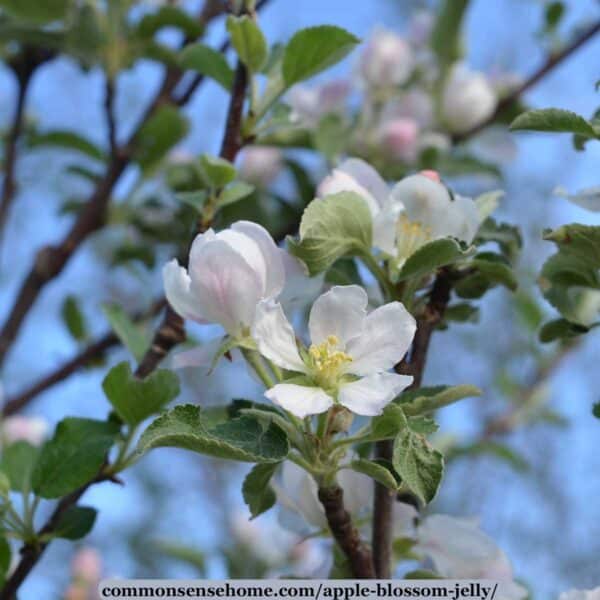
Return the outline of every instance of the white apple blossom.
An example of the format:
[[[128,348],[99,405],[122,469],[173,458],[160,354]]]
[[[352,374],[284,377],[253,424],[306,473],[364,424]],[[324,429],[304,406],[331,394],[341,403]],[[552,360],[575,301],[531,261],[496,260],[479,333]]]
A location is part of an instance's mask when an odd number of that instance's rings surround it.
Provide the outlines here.
[[[342,112],[350,91],[350,83],[345,80],[336,80],[314,87],[298,85],[291,90],[286,100],[291,108],[290,120],[304,127],[313,128],[317,126],[322,117],[329,114]]]
[[[386,88],[395,87],[403,84],[409,79],[414,67],[414,58],[412,50],[408,42],[389,29],[378,28],[372,35],[361,57],[360,66],[360,74],[362,79],[367,86],[375,88]]]
[[[47,421],[41,418],[16,415],[4,419],[0,426],[1,436],[5,444],[10,444],[19,441],[25,441],[35,446],[41,445],[45,440],[48,430],[48,425]]]
[[[418,542],[414,549],[426,555],[432,562],[436,572],[443,577],[455,579],[486,579],[501,581],[497,598],[504,600],[521,600],[528,596],[527,590],[513,580],[512,568],[506,555],[489,536],[480,529],[476,519],[452,517],[448,515],[428,515],[417,528],[417,536]]]
[[[261,302],[257,308],[252,334],[262,355],[280,367],[303,375],[301,382],[285,382],[277,384],[264,394],[267,398],[300,418],[327,411],[336,401],[356,414],[370,416],[379,414],[392,399],[412,382],[412,377],[388,372],[404,356],[412,341],[416,328],[415,320],[400,302],[393,302],[382,306],[367,314],[368,297],[364,289],[355,285],[335,286],[316,300],[310,312],[309,329],[311,344],[308,349],[299,351],[293,329],[279,304],[272,301]]]
[[[259,187],[264,188],[268,186],[277,176],[280,172],[283,166],[282,153],[278,148],[265,146],[250,146],[244,151],[239,173],[241,178]]]
[[[588,590],[573,589],[560,593],[558,600],[600,600],[600,587],[596,587],[596,588]]]
[[[268,232],[258,224],[246,221],[238,221],[228,229],[216,233],[211,229],[195,238],[190,251],[188,270],[179,265],[175,259],[166,264],[162,271],[166,297],[173,308],[181,317],[201,323],[219,323],[233,338],[242,338],[247,336],[254,321],[256,306],[260,301],[278,296],[283,289],[285,278],[282,250],[278,248]],[[206,347],[200,347],[178,356],[181,366],[206,363]]]
[[[364,161],[356,158],[349,158],[342,163],[328,176],[320,183],[317,189],[317,196],[321,198],[330,195],[346,191],[354,192],[361,196],[367,204],[371,213],[373,221],[373,240],[374,246],[391,255],[395,254],[395,231],[398,214],[402,208],[392,202],[388,185],[381,177],[374,168]]]
[[[442,96],[442,114],[444,122],[452,132],[460,133],[467,131],[481,123],[491,116],[497,105],[497,94],[483,73],[471,71],[466,65],[460,63],[453,66],[445,85]]]

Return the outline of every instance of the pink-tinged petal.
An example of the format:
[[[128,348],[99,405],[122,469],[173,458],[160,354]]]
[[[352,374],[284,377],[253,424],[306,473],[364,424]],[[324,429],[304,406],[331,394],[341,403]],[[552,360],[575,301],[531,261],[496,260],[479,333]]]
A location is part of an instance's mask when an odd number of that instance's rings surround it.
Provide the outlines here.
[[[361,335],[351,340],[346,347],[346,352],[353,358],[352,362],[347,363],[346,372],[358,375],[367,375],[391,369],[402,359],[410,347],[416,331],[416,322],[414,318],[400,302],[393,302],[379,307],[373,311],[364,319],[363,328]]]
[[[309,323],[309,331],[312,344],[319,345],[330,336],[336,336],[341,344],[345,345],[349,340],[361,334],[366,313],[368,298],[364,288],[355,285],[335,286],[317,298],[310,312]]]
[[[321,388],[304,386],[293,384],[281,383],[266,391],[265,396],[274,403],[280,406],[297,417],[302,418],[310,415],[323,413],[329,409],[333,403],[333,399],[325,392]]]
[[[229,245],[231,249],[238,253],[243,260],[247,263],[249,269],[255,272],[259,278],[262,284],[262,297],[265,297],[265,293],[267,280],[267,266],[265,258],[258,243],[253,239],[242,233],[229,228],[221,231],[216,234],[216,239],[224,241]]]
[[[387,201],[390,191],[389,187],[385,181],[373,167],[363,160],[355,158],[349,158],[339,165],[338,169],[350,176],[375,199],[380,209]]]
[[[231,230],[244,234],[255,242],[258,246],[262,254],[266,268],[265,297],[276,297],[282,290],[285,283],[285,272],[280,248],[278,248],[273,239],[267,230],[259,224],[248,221],[238,221],[231,226]]]
[[[381,414],[384,408],[388,404],[403,390],[413,382],[413,376],[400,375],[393,373],[378,373],[341,386],[338,395],[338,402],[356,414],[366,416],[373,416]]]
[[[298,352],[293,329],[286,317],[280,304],[270,301],[263,301],[256,307],[256,315],[252,331],[252,336],[258,345],[259,350],[262,355],[284,369],[301,372],[305,372],[306,368]]]
[[[319,185],[317,189],[317,197],[322,198],[343,192],[354,192],[363,198],[367,204],[372,215],[375,216],[380,209],[379,204],[373,195],[365,188],[352,176],[339,169],[334,169],[332,173],[323,180]]]
[[[178,264],[177,260],[173,259],[163,267],[163,283],[167,299],[172,308],[183,318],[196,321],[202,323],[208,322],[202,312],[200,305],[200,300],[194,294],[191,289],[191,280],[186,269]]]
[[[219,323],[233,336],[242,336],[244,327],[251,327],[254,320],[256,306],[262,298],[264,287],[264,281],[257,272],[249,267],[246,260],[224,240],[216,239],[204,245],[200,253],[195,255],[193,264],[190,263],[191,289],[195,297],[200,298],[202,315],[212,322]]]

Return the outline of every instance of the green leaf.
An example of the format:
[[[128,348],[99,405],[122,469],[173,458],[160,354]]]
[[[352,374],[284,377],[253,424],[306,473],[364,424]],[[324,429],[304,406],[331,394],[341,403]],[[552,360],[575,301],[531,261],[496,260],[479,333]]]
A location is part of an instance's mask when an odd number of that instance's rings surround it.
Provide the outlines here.
[[[296,242],[288,236],[289,251],[307,265],[311,277],[326,270],[343,256],[353,256],[369,252],[372,245],[372,220],[368,206],[362,197],[352,192],[342,192],[322,199],[313,199],[304,212],[300,226],[300,241]]]
[[[0,582],[3,583],[6,576],[9,570],[11,562],[11,547],[9,543],[5,537],[0,537]]]
[[[491,218],[487,218],[483,223],[478,231],[475,243],[480,244],[494,242],[498,245],[502,253],[512,265],[516,262],[522,245],[522,238],[519,229],[515,226],[504,223],[499,223]]]
[[[203,175],[204,175],[208,184],[215,188],[221,188],[232,182],[236,176],[236,169],[232,163],[224,159],[207,154],[203,154],[200,158],[200,163]]]
[[[77,506],[71,506],[62,514],[54,532],[56,537],[72,540],[77,540],[86,536],[93,529],[97,514],[97,510],[91,507]]]
[[[518,282],[514,273],[508,262],[502,256],[491,253],[480,253],[471,261],[470,265],[475,268],[493,285],[497,284],[502,285],[512,291],[516,290],[518,286]]]
[[[71,4],[71,0],[0,0],[0,7],[6,10],[6,12],[18,18],[37,23],[46,23],[57,20],[63,19],[66,15]]]
[[[350,259],[344,258],[335,262],[331,268],[327,272],[325,278],[326,282],[333,285],[349,285],[353,284],[362,285],[362,281],[355,259],[351,258]]]
[[[162,160],[172,147],[176,145],[187,133],[189,128],[189,122],[176,107],[165,105],[158,109],[154,115],[144,124],[135,140],[134,158],[146,173],[151,171]]]
[[[239,17],[235,17],[230,15],[227,20],[227,29],[229,33],[232,45],[235,49],[240,59],[251,72],[259,72],[266,62],[268,55],[268,46],[265,38],[262,32],[253,19],[246,15]]]
[[[430,38],[430,44],[441,65],[446,68],[463,56],[460,41],[460,32],[462,23],[468,4],[468,0],[443,0],[437,19]]]
[[[341,155],[346,147],[351,130],[341,115],[337,114],[328,114],[322,118],[313,134],[315,146],[315,149],[331,162]]]
[[[406,486],[425,503],[429,503],[435,496],[440,485],[444,469],[444,460],[442,454],[431,446],[423,436],[407,428],[400,432],[394,441],[392,462],[395,469]]]
[[[463,244],[457,240],[449,238],[445,238],[432,241],[424,245],[417,250],[407,259],[399,273],[399,282],[411,278],[423,277],[431,273],[435,272],[438,268],[449,265],[471,256],[476,250],[472,247],[465,248]]]
[[[256,517],[270,509],[276,503],[276,495],[269,483],[280,463],[263,463],[255,465],[245,478],[243,483],[242,490],[243,497],[251,512],[252,518]]]
[[[343,29],[335,26],[325,25],[300,30],[292,37],[285,49],[283,59],[282,68],[285,85],[289,88],[296,83],[310,78],[343,59],[360,41],[355,36]]]
[[[192,207],[199,213],[197,214],[202,214],[205,204],[208,198],[208,193],[204,190],[199,190],[195,191],[185,192],[180,192],[175,195],[177,200],[182,203]]]
[[[539,334],[539,338],[542,343],[548,343],[559,340],[569,340],[589,332],[590,327],[571,322],[566,319],[560,318],[545,323],[540,330]]]
[[[10,481],[10,488],[14,491],[21,491],[30,489],[31,476],[37,460],[40,449],[24,441],[17,441],[4,448],[0,462],[0,468]]]
[[[66,418],[58,424],[53,438],[42,447],[32,475],[32,486],[36,494],[44,498],[57,498],[67,495],[95,477],[106,459],[106,455],[114,443],[119,432],[119,427],[116,423],[80,418]]]
[[[131,353],[137,361],[140,361],[144,355],[149,345],[149,339],[135,324],[123,308],[116,304],[103,304],[102,310],[116,335],[123,344]]]
[[[405,574],[404,579],[410,580],[431,579],[444,579],[439,575],[431,570],[423,569],[417,569]]]
[[[87,335],[87,330],[84,317],[79,308],[77,300],[74,296],[69,295],[64,300],[61,311],[62,318],[71,336],[78,341],[82,341],[86,339]]]
[[[35,133],[28,138],[29,145],[33,148],[48,146],[58,147],[79,152],[91,158],[102,162],[106,160],[106,156],[103,150],[85,138],[75,132],[64,130],[54,130],[43,133]]]
[[[366,439],[370,441],[376,441],[395,438],[398,433],[407,426],[407,420],[402,409],[398,404],[390,403],[384,409],[383,413],[375,417],[371,420],[371,429]]]
[[[546,4],[544,11],[545,23],[544,29],[546,33],[550,33],[556,29],[565,13],[565,7],[563,2],[557,1],[553,1]]]
[[[526,130],[544,132],[559,132],[572,133],[591,138],[597,137],[596,133],[593,127],[587,120],[573,112],[561,109],[541,109],[528,111],[518,116],[510,125],[510,130]]]
[[[249,196],[255,190],[254,186],[241,181],[233,183],[225,188],[220,194],[218,198],[218,206],[221,207],[229,205]]]
[[[212,427],[208,424],[202,410],[197,406],[183,405],[176,407],[153,422],[141,436],[138,446],[139,452],[144,453],[153,448],[162,447],[177,447],[212,456],[239,461],[268,463],[279,462],[287,456],[289,449],[287,437],[284,431],[273,423],[263,426],[257,419],[245,416],[227,421]]]
[[[156,12],[145,15],[140,21],[137,27],[138,34],[142,37],[151,38],[161,29],[167,27],[175,27],[179,29],[189,38],[196,38],[202,35],[204,28],[200,21],[178,7],[169,5],[163,5]]]
[[[431,418],[426,416],[417,416],[408,418],[407,423],[409,428],[416,433],[419,433],[424,435],[429,434],[435,433],[439,428],[438,424]]]
[[[592,409],[592,413],[596,418],[600,419],[600,402],[596,402],[593,406]]]
[[[353,461],[350,466],[354,471],[365,474],[384,486],[389,489],[396,490],[400,489],[398,480],[390,470],[380,463],[365,459],[358,459]]]
[[[490,455],[503,461],[517,471],[522,472],[526,471],[529,467],[528,463],[522,456],[506,445],[488,440],[454,448],[451,449],[448,459],[456,457],[467,456],[471,456]]]
[[[223,54],[204,44],[199,43],[186,46],[179,54],[179,64],[184,69],[192,70],[213,79],[221,85],[228,92],[232,89],[234,77],[234,73]]]
[[[180,390],[178,377],[174,372],[164,369],[156,370],[145,379],[139,379],[133,376],[128,362],[122,362],[111,369],[103,381],[103,389],[107,397],[119,416],[130,425],[135,426],[153,414],[157,413],[167,404],[178,396]]]
[[[459,303],[449,305],[444,313],[444,321],[451,321],[461,323],[476,323],[479,318],[479,308],[468,303],[465,302]]]
[[[172,542],[168,540],[159,540],[153,543],[153,544],[159,551],[167,556],[186,563],[190,565],[196,569],[200,577],[204,577],[206,573],[206,559],[204,554],[197,549],[177,542]]]
[[[402,393],[397,401],[405,414],[409,416],[423,415],[468,397],[476,397],[481,395],[481,390],[473,385],[464,384],[453,386],[443,386],[425,387],[419,388]]]

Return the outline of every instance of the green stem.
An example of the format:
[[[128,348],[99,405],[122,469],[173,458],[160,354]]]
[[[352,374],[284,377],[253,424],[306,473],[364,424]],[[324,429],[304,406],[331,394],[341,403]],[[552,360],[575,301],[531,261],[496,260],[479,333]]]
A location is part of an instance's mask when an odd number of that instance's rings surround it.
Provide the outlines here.
[[[359,256],[365,265],[373,275],[377,281],[386,301],[391,301],[395,296],[395,291],[385,272],[370,253],[363,253]]]
[[[243,355],[247,362],[253,369],[256,374],[261,380],[267,389],[272,388],[275,384],[264,363],[260,355],[255,351],[242,348],[241,350]]]

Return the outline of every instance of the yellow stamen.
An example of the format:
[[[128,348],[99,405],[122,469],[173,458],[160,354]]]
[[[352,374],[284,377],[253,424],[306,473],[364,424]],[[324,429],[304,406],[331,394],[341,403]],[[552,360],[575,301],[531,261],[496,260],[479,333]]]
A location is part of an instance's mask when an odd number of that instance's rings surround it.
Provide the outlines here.
[[[319,345],[312,344],[308,351],[317,380],[323,387],[327,388],[335,385],[340,369],[344,364],[352,361],[352,358],[346,353],[339,349],[340,342],[336,335],[331,335]]]
[[[418,249],[429,241],[430,241],[432,236],[430,228],[425,226],[419,222],[409,220],[407,216],[402,214],[397,223],[397,236],[398,258],[399,266]]]

